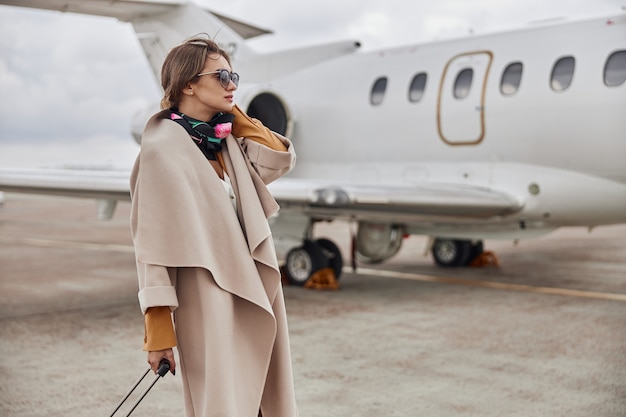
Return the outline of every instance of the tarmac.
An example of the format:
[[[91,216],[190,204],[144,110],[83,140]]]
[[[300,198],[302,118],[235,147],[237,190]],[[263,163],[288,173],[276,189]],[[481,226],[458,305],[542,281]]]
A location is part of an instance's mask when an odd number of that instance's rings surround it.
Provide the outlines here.
[[[296,392],[301,417],[447,416],[626,417],[626,224],[594,229],[566,228],[536,239],[518,243],[485,240],[485,248],[496,253],[501,266],[455,269],[437,268],[425,253],[427,238],[411,236],[395,258],[380,265],[358,265],[356,272],[347,267],[338,291],[322,291],[286,286],[285,293],[290,330]],[[95,201],[89,200],[7,194],[0,215],[0,416],[107,416],[147,367],[143,341],[143,318],[138,306],[135,264],[128,223],[129,205],[121,202],[112,221],[97,221]],[[180,376],[167,375],[151,390],[132,416],[184,416]],[[318,225],[314,234],[332,238],[348,255],[349,227],[341,223]],[[116,415],[125,415],[131,409],[125,405]]]

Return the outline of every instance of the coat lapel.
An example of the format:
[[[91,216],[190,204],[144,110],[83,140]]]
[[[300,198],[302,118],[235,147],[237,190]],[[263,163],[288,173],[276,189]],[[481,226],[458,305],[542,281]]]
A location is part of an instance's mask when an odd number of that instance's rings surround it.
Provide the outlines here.
[[[238,216],[247,241],[249,251],[254,261],[264,266],[265,273],[260,273],[269,301],[273,303],[280,281],[280,274],[270,227],[266,219],[278,211],[279,206],[244,154],[239,142],[231,135],[226,140],[227,147],[223,150],[228,170],[232,173],[231,178],[237,197]]]

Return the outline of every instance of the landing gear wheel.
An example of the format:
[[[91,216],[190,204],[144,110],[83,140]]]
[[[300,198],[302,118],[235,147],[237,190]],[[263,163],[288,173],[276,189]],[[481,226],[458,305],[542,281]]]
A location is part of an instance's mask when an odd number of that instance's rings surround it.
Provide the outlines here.
[[[440,238],[436,238],[433,243],[431,251],[436,264],[443,267],[452,267],[465,266],[470,258],[472,251],[472,245],[470,240],[460,240]]]
[[[328,239],[320,238],[314,242],[321,248],[324,255],[327,259],[328,266],[333,269],[334,275],[338,281],[342,273],[343,263],[342,255],[339,249],[335,243]]]
[[[308,240],[304,242],[303,246],[292,249],[288,252],[286,257],[285,272],[287,278],[290,284],[299,286],[303,286],[312,274],[322,268],[326,267],[327,261],[322,249],[319,245],[312,241]]]

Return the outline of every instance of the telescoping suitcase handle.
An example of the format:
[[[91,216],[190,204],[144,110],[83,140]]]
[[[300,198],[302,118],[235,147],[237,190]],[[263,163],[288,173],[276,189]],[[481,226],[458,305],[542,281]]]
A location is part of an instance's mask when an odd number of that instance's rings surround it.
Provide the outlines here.
[[[159,363],[159,367],[157,371],[157,375],[148,388],[144,391],[140,397],[135,403],[132,408],[125,417],[129,417],[131,414],[155,384],[158,380],[166,375],[170,368],[170,364],[167,359],[163,358]],[[136,382],[130,390],[126,394],[118,404],[109,417],[113,417],[114,415],[124,403],[142,381],[148,374],[151,370],[149,367],[145,372]]]

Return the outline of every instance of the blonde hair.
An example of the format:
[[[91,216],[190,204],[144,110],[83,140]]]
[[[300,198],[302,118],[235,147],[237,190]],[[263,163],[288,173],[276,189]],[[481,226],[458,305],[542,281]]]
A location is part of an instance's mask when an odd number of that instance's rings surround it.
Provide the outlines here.
[[[198,78],[197,74],[201,72],[207,60],[211,55],[218,54],[224,57],[230,65],[230,57],[226,51],[222,49],[213,41],[207,38],[199,37],[193,37],[172,49],[165,58],[161,71],[161,84],[164,92],[164,96],[161,100],[161,109],[166,109],[178,106],[182,95],[182,91],[189,83],[193,82]]]

